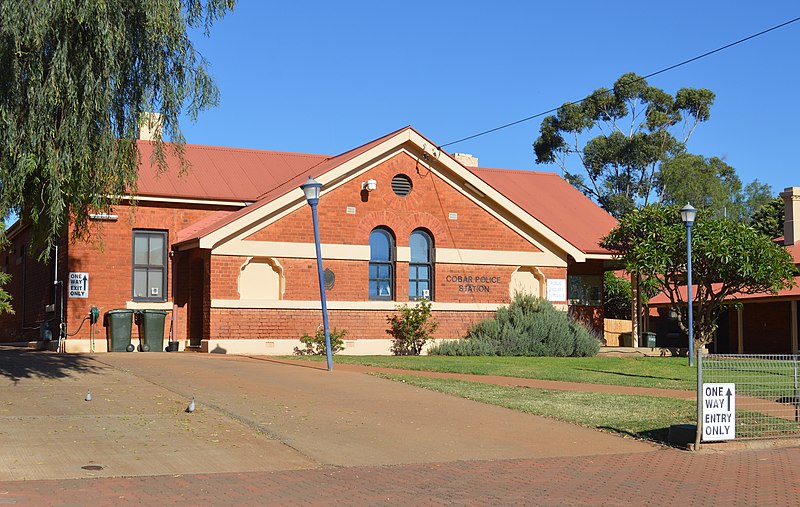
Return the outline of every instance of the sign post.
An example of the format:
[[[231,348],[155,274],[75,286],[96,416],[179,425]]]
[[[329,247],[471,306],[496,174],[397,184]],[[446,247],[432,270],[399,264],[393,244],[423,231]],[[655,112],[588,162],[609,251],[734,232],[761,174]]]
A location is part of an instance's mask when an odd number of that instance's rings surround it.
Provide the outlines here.
[[[88,298],[89,288],[89,275],[85,272],[69,272],[69,298]]]
[[[735,383],[704,383],[702,390],[702,415],[701,428],[703,441],[713,441],[730,440],[735,438],[736,413],[735,408],[736,397],[735,392]]]

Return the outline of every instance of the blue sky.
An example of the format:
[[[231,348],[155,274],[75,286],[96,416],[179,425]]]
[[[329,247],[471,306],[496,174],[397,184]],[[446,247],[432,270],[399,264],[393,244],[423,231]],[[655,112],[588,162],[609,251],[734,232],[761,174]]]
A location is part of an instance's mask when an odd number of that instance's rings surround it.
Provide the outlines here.
[[[408,1],[274,2],[239,0],[236,10],[212,28],[211,38],[194,37],[196,45],[207,59],[222,94],[219,107],[200,113],[197,122],[183,121],[184,134],[190,143],[330,154],[338,154],[409,124],[440,145],[580,99],[628,71],[645,75],[799,16],[800,4],[794,1],[728,2],[559,1]],[[800,136],[799,66],[800,26],[800,22],[650,79],[649,83],[673,94],[681,87],[705,87],[716,93],[710,121],[700,125],[689,143],[690,152],[721,157],[735,168],[745,183],[756,178],[771,185],[775,194],[787,186],[800,186],[800,164],[795,153]],[[540,119],[531,121],[444,149],[477,155],[481,166],[558,171],[556,166],[536,165],[532,145],[538,134]]]

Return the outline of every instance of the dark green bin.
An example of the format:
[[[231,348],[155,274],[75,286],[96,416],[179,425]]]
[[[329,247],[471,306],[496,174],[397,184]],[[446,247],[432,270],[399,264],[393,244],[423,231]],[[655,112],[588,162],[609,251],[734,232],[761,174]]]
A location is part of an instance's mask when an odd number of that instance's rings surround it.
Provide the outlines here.
[[[656,348],[656,334],[652,332],[643,332],[640,342],[640,347],[651,348]]]
[[[104,318],[104,325],[106,328],[108,352],[119,352],[132,351],[131,340],[132,322],[133,310],[123,309],[114,309],[105,313]]]
[[[136,313],[136,322],[139,330],[140,346],[140,351],[162,351],[164,348],[164,335],[166,311],[156,310],[143,310]]]

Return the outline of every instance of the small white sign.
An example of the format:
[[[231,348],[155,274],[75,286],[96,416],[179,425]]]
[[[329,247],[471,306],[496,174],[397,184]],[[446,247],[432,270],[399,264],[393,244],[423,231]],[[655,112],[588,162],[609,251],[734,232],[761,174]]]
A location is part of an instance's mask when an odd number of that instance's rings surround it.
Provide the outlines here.
[[[567,300],[567,279],[547,279],[547,298],[549,301],[562,302]]]
[[[702,441],[718,441],[735,439],[735,403],[736,399],[735,390],[735,383],[704,383],[702,387],[702,422],[701,426],[702,436]]]
[[[69,272],[69,298],[88,298],[89,288],[89,277],[88,273],[82,272]]]

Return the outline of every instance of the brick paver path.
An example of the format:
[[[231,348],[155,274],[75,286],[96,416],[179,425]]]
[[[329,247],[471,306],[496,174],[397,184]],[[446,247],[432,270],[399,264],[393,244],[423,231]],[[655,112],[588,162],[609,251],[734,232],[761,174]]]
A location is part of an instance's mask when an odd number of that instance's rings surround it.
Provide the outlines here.
[[[0,483],[0,505],[36,506],[199,505],[251,506],[264,505],[421,505],[675,506],[792,506],[800,503],[800,448],[700,454],[671,450],[577,458],[573,457],[491,461],[468,461],[433,464],[337,468],[265,473],[210,474],[173,476],[32,481]]]

